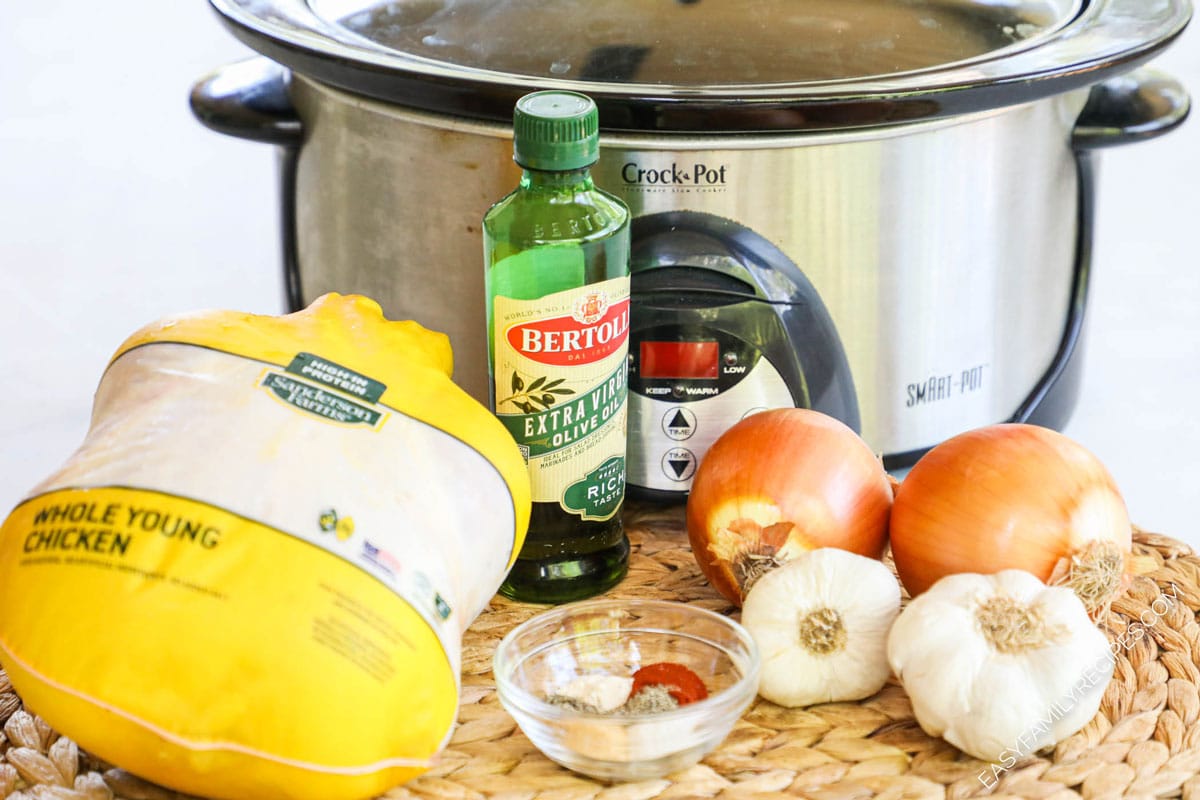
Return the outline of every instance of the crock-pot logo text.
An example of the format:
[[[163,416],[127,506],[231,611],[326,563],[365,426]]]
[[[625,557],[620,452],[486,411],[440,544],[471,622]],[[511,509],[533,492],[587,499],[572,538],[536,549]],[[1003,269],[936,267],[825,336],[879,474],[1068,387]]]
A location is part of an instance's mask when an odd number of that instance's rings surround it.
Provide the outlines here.
[[[649,167],[640,165],[635,162],[627,162],[622,166],[621,176],[626,186],[653,189],[680,191],[688,191],[695,189],[701,191],[720,191],[726,187],[728,165],[697,162],[689,164],[680,164],[676,162],[663,166]]]
[[[545,365],[564,366],[598,361],[617,351],[627,339],[629,324],[629,298],[608,305],[599,316],[595,316],[596,303],[576,309],[574,314],[515,325],[507,329],[506,336],[510,346],[532,360]]]

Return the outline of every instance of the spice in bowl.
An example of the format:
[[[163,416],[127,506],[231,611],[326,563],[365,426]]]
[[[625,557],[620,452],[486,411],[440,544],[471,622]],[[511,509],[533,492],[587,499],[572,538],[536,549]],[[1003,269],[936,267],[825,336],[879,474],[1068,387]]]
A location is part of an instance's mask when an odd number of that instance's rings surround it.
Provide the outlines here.
[[[633,686],[630,696],[630,700],[647,690],[666,692],[675,703],[674,708],[704,699],[708,696],[707,687],[699,676],[689,668],[681,664],[673,662],[659,662],[642,667],[633,675]]]
[[[659,758],[671,752],[679,736],[685,736],[690,728],[687,722],[676,719],[653,719],[653,717],[706,698],[708,694],[704,681],[688,667],[675,662],[659,662],[641,667],[631,677],[600,673],[578,676],[544,699],[550,704],[588,715],[631,718],[628,725],[614,726],[603,721],[586,717],[564,721],[564,737],[569,746],[594,759],[621,761]]]
[[[596,714],[639,715],[666,712],[707,697],[707,689],[702,679],[686,666],[671,662],[660,662],[642,667],[630,677],[602,674],[581,675],[566,684],[560,691],[545,697],[547,703],[580,712]]]
[[[616,713],[628,702],[634,683],[632,678],[606,674],[589,674],[579,676],[566,684],[559,692],[549,695],[545,699],[550,704],[586,713],[605,714]]]

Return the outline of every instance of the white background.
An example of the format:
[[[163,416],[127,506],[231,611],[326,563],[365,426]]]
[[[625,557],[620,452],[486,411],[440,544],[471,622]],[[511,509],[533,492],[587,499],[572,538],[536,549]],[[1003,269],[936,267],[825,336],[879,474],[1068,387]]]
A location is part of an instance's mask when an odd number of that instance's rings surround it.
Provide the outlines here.
[[[129,5],[61,0],[6,4],[0,16],[0,272],[0,515],[71,453],[86,432],[92,393],[111,352],[136,327],[172,312],[217,307],[273,314],[283,310],[274,153],[270,147],[220,136],[201,127],[191,116],[186,99],[194,80],[225,62],[251,55],[220,25],[204,0],[177,0]],[[1200,546],[1200,527],[1193,504],[1200,495],[1200,172],[1200,118],[1163,139],[1103,152],[1083,397],[1066,432],[1097,454],[1115,474],[1135,522]],[[1200,95],[1200,32],[1193,27],[1156,64]]]

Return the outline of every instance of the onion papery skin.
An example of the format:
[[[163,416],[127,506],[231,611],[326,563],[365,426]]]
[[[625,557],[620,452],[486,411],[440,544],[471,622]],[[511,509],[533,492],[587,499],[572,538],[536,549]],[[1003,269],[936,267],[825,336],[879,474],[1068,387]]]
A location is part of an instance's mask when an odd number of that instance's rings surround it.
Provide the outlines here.
[[[687,527],[692,550],[702,571],[716,590],[739,607],[757,574],[747,576],[742,567],[749,563],[764,571],[807,551],[833,546],[875,559],[881,557],[885,548],[893,490],[880,460],[854,431],[833,417],[812,410],[791,408],[765,411],[747,417],[726,431],[706,453],[697,470],[687,504]]]
[[[1131,548],[1132,528],[1126,507],[1111,474],[1092,453],[1066,436],[1043,427],[1008,422],[969,431],[941,443],[920,459],[901,483],[893,505],[890,527],[892,553],[901,582],[912,597],[920,594],[946,575],[968,572],[991,574],[1007,569],[1023,569],[1047,583],[1066,583],[1064,571],[1082,562],[1099,547],[1116,548],[1122,561]]]

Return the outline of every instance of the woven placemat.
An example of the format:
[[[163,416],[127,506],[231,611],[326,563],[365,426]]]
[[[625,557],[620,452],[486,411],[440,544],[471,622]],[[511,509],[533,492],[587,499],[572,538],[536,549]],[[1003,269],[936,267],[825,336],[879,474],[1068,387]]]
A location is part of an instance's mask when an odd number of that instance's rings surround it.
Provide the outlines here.
[[[1166,537],[1139,531],[1134,539],[1139,574],[1105,621],[1117,655],[1115,674],[1096,717],[1085,728],[1048,751],[1001,772],[920,731],[903,690],[893,682],[865,701],[787,710],[760,699],[746,713],[723,744],[694,767],[659,780],[622,784],[603,784],[560,768],[537,751],[499,704],[490,670],[494,647],[506,632],[542,609],[497,597],[464,638],[462,703],[457,731],[435,767],[427,774],[383,796],[387,798],[493,798],[543,800],[792,796],[818,799],[1012,797],[1027,798],[1200,797],[1200,561],[1187,546]],[[185,796],[156,787],[92,758],[25,711],[0,670],[0,798],[46,800],[178,800]],[[690,552],[681,508],[631,507],[624,517],[633,547],[629,575],[611,595],[685,601],[726,614],[734,609],[705,582]]]

